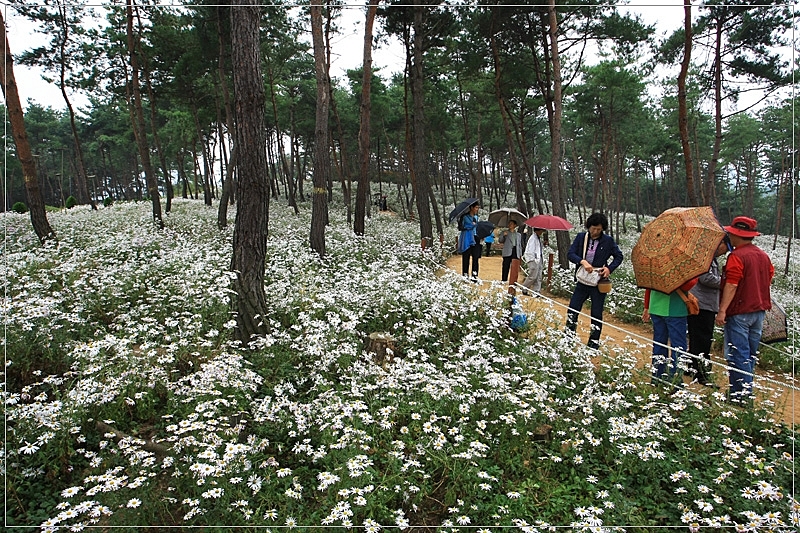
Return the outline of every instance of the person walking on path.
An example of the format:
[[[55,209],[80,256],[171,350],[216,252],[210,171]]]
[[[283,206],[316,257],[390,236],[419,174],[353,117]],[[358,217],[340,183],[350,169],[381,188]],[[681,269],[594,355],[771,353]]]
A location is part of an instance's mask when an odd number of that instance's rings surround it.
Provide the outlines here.
[[[687,324],[688,308],[678,291],[689,292],[697,283],[697,277],[683,284],[678,290],[667,294],[656,290],[646,289],[644,299],[644,310],[642,316],[644,322],[651,321],[653,326],[652,371],[651,385],[667,382],[683,385],[682,379],[686,356],[681,356],[679,352],[686,352],[687,346]],[[668,341],[671,347],[671,357],[667,345]]]
[[[522,235],[517,232],[517,223],[514,219],[508,221],[508,230],[503,232],[499,238],[499,242],[503,243],[502,256],[502,282],[508,281],[512,262],[515,259],[520,259],[522,256]]]
[[[716,317],[716,324],[724,327],[724,353],[729,366],[729,400],[748,402],[752,402],[752,385],[755,360],[762,333],[762,327],[766,310],[771,309],[770,285],[774,274],[774,268],[767,254],[752,243],[753,238],[761,234],[757,230],[757,220],[747,217],[739,216],[734,218],[731,225],[724,227],[734,249],[729,255],[722,274],[720,307]]]
[[[717,258],[728,251],[729,241],[727,238],[718,246],[708,272],[699,276],[697,284],[689,291],[697,298],[700,310],[697,315],[687,315],[687,321],[689,342],[688,351],[694,356],[689,362],[690,372],[698,383],[709,386],[714,384],[709,379],[708,371],[713,337],[716,314],[719,309],[721,274]]]
[[[529,238],[522,258],[526,265],[527,271],[526,277],[522,284],[524,287],[523,294],[528,294],[531,290],[535,296],[541,291],[542,277],[544,261],[544,248],[540,237],[545,230],[541,228],[533,228],[533,233]]]
[[[608,219],[603,213],[593,213],[586,221],[585,226],[587,231],[578,233],[568,252],[568,259],[579,268],[583,268],[588,272],[598,271],[601,277],[607,277],[623,262],[623,255],[613,238],[605,233],[608,228]],[[598,348],[602,327],[603,310],[606,294],[601,292],[597,286],[586,285],[576,280],[576,285],[572,295],[567,313],[566,328],[568,332],[576,333],[577,328],[578,314],[587,299],[591,299],[591,325],[588,346],[594,348]],[[588,245],[584,251],[584,242]]]
[[[477,282],[479,270],[479,261],[481,256],[482,248],[480,243],[476,236],[476,229],[478,221],[478,213],[480,206],[479,202],[476,202],[470,206],[469,211],[460,217],[458,226],[460,230],[458,241],[457,252],[462,255],[462,275],[469,278],[470,268],[470,258],[472,261],[472,271],[471,269],[472,280]]]

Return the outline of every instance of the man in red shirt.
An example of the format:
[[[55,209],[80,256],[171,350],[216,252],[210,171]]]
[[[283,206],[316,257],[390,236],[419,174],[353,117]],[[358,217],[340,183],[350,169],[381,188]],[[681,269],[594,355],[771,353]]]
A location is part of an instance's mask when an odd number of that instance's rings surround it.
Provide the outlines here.
[[[731,369],[729,373],[729,396],[730,400],[751,401],[752,387],[755,359],[761,339],[765,311],[771,308],[770,286],[774,271],[774,267],[766,253],[751,243],[754,237],[761,234],[756,231],[757,221],[751,218],[740,216],[734,218],[732,224],[724,227],[734,248],[729,255],[723,272],[720,308],[716,318],[716,324],[724,327],[724,347],[725,357]]]

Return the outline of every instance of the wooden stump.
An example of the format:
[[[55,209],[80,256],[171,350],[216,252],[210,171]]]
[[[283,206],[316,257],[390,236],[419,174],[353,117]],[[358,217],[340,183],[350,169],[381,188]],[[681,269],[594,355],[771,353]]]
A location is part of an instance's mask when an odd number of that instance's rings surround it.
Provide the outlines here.
[[[384,332],[374,332],[369,335],[369,340],[367,348],[367,352],[373,354],[373,360],[377,363],[383,365],[392,361],[395,355],[395,345],[396,341],[391,334]]]
[[[536,441],[550,442],[552,439],[552,426],[546,424],[542,424],[535,429],[533,433],[533,440]]]

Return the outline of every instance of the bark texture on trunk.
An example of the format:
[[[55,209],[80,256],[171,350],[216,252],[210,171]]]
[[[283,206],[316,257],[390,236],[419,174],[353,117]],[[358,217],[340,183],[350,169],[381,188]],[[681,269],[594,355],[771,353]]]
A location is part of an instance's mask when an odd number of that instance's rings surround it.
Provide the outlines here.
[[[316,98],[315,136],[314,147],[314,165],[312,177],[313,184],[312,197],[312,215],[310,237],[311,248],[318,253],[320,257],[325,257],[325,227],[327,220],[327,189],[330,173],[329,138],[328,126],[329,122],[330,95],[324,42],[322,30],[323,16],[321,5],[311,5],[310,7],[317,93]]]
[[[267,308],[264,286],[268,220],[269,187],[267,173],[265,113],[265,101],[259,45],[259,15],[258,0],[239,0],[236,6],[231,7],[232,55],[236,125],[235,132],[235,145],[239,147],[238,154],[239,194],[233,241],[232,269],[236,274],[234,288],[236,295],[237,327],[236,338],[247,344],[254,336],[268,332],[264,319]]]
[[[375,17],[380,0],[370,0],[366,18],[363,49],[363,67],[362,94],[360,111],[359,150],[360,165],[359,180],[357,185],[355,210],[354,231],[357,235],[365,235],[365,221],[367,204],[369,200],[370,179],[369,174],[370,146],[371,96],[372,61],[372,36]]]
[[[133,108],[133,129],[134,135],[145,176],[147,191],[153,205],[153,220],[160,229],[164,227],[162,216],[157,179],[151,162],[142,105],[141,90],[139,80],[139,64],[137,48],[134,37],[133,22],[134,17],[132,0],[127,0],[126,8],[127,20],[127,42],[129,50],[131,73],[131,104]]]
[[[692,158],[689,140],[687,98],[686,81],[690,64],[692,44],[691,0],[684,0],[684,53],[678,78],[679,132],[683,152],[686,175],[686,183],[689,203],[693,206],[698,205],[695,189]]]
[[[2,40],[4,56],[0,64],[0,81],[5,99],[12,130],[12,134],[23,171],[24,182],[33,229],[41,243],[56,240],[56,236],[47,219],[37,177],[36,167],[25,127],[23,110],[21,105],[13,68],[13,58],[7,38],[2,11],[0,9],[0,40]]]
[[[551,158],[550,181],[552,209],[554,215],[566,218],[565,198],[566,194],[564,181],[560,171],[561,148],[562,108],[562,85],[560,65],[560,59],[557,36],[558,23],[554,0],[550,0],[548,11],[549,19],[549,36],[553,69],[553,117],[551,127]],[[562,268],[567,268],[569,263],[567,256],[569,245],[569,235],[565,232],[556,231],[556,236],[559,258],[559,263]]]
[[[415,192],[417,211],[419,219],[422,249],[432,246],[433,235],[430,205],[430,186],[427,165],[427,159],[425,137],[424,96],[423,81],[423,41],[424,37],[423,22],[424,11],[426,8],[420,0],[414,0],[414,24],[412,79],[413,119],[413,136],[412,140],[413,150],[412,171],[417,189]]]

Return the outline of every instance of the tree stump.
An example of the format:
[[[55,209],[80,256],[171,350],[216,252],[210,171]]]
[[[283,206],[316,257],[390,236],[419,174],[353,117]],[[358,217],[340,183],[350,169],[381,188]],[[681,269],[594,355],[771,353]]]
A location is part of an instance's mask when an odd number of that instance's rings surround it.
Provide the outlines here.
[[[389,363],[393,360],[395,353],[395,343],[396,341],[391,334],[384,332],[374,332],[369,335],[369,340],[367,348],[367,352],[373,354],[373,360],[377,363],[383,365]]]
[[[542,424],[535,429],[532,437],[533,441],[551,442],[552,438],[552,426],[546,424]]]

